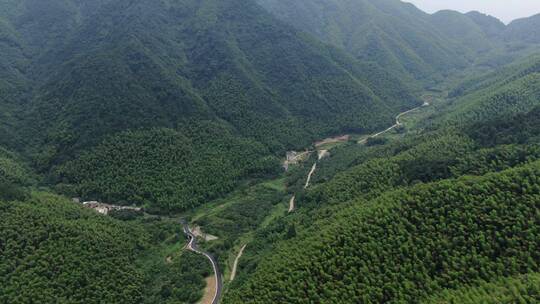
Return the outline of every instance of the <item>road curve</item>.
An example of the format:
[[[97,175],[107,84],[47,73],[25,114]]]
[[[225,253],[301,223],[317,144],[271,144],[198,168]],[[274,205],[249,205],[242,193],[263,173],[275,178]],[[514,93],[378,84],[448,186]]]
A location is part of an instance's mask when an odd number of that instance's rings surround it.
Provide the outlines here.
[[[390,131],[402,125],[402,124],[399,120],[401,117],[409,113],[417,110],[423,107],[428,106],[429,106],[429,103],[424,103],[423,105],[398,114],[395,119],[395,124],[391,126],[385,130],[375,134],[371,135],[364,139],[359,141],[360,142],[357,143],[362,144],[366,143],[368,139],[377,137]]]
[[[182,219],[181,223],[183,227],[184,234],[189,238],[189,242],[187,248],[192,251],[199,254],[204,255],[211,263],[213,268],[216,285],[216,290],[211,304],[218,304],[221,296],[223,284],[222,282],[222,278],[221,274],[219,270],[218,264],[214,257],[210,255],[210,254],[199,249],[197,243],[196,238],[193,234],[189,228],[188,224]]]

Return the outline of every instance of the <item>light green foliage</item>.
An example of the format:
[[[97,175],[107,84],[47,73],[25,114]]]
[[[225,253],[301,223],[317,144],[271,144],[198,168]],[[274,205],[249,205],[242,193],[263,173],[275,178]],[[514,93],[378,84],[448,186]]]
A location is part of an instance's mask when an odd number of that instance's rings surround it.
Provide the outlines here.
[[[14,154],[0,147],[0,183],[26,184],[30,183],[32,178],[28,168],[26,168],[23,162]]]
[[[369,159],[336,175],[330,180],[307,194],[307,200],[318,205],[325,203],[341,203],[349,201],[360,196],[376,196],[389,189],[416,183],[420,181],[426,182],[451,177],[450,165],[456,162],[457,157],[465,154],[473,149],[473,143],[468,137],[449,132],[437,132],[433,134],[427,134],[409,140],[409,144],[393,143],[388,147],[377,149],[377,154],[372,155],[373,159],[368,158],[370,154],[360,154],[365,159]],[[387,152],[381,152],[384,148]],[[389,156],[383,158],[385,154]]]
[[[452,294],[454,290],[461,290],[499,278],[538,271],[540,259],[536,249],[538,245],[538,202],[540,198],[540,167],[537,144],[531,144],[536,135],[537,109],[529,113],[477,123],[474,128],[468,125],[413,135],[391,141],[381,146],[368,147],[344,146],[337,150],[335,160],[355,165],[336,174],[330,169],[320,172],[319,182],[297,198],[297,213],[258,231],[244,263],[244,272],[225,299],[227,303],[240,303],[240,295],[253,299],[252,303],[294,302],[379,303],[414,303],[438,294],[446,289]],[[526,299],[535,294],[533,290],[521,288],[512,292],[513,298]],[[485,138],[501,138],[494,142]],[[292,227],[296,234],[288,236]],[[469,178],[462,175],[478,175]]]
[[[504,145],[491,148],[478,150],[473,153],[468,154],[463,157],[458,158],[457,163],[450,168],[453,176],[459,176],[467,174],[472,175],[483,175],[488,173],[501,171],[540,159],[540,146],[536,145]]]
[[[371,63],[360,62],[342,50],[323,44],[307,34],[299,32],[279,21],[255,3],[237,0],[175,1],[107,1],[50,0],[46,3],[24,0],[17,3],[12,1],[0,3],[0,32],[22,49],[24,68],[18,68],[18,53],[10,50],[0,63],[5,59],[10,70],[24,72],[23,80],[32,79],[13,95],[18,115],[6,131],[26,140],[8,144],[32,158],[33,166],[51,181],[61,183],[57,188],[69,193],[69,185],[75,185],[73,193],[108,200],[142,203],[164,212],[185,210],[230,191],[239,179],[248,177],[249,173],[265,173],[274,160],[271,155],[282,155],[286,150],[308,146],[313,140],[327,135],[351,131],[366,132],[379,129],[391,123],[396,113],[417,105],[419,101],[409,88],[407,81],[393,75],[391,71]],[[174,153],[171,146],[157,147],[157,139],[148,148],[143,146],[158,129],[168,129],[178,137]],[[61,171],[61,180],[53,175]]]
[[[451,92],[450,96],[455,98],[450,104],[441,108],[438,116],[435,120],[438,124],[442,123],[458,125],[468,124],[476,122],[480,123],[486,120],[504,117],[527,112],[540,105],[540,59],[535,55],[507,68],[465,81]]]
[[[78,159],[68,163],[59,170],[59,181],[73,182],[77,185],[73,190],[84,198],[143,205],[153,211],[169,212],[189,209],[211,200],[231,190],[239,179],[255,174],[262,175],[273,173],[279,168],[278,160],[268,156],[268,152],[262,145],[252,141],[239,139],[216,125],[209,125],[205,131],[195,130],[190,138],[170,129],[154,129],[147,131],[129,131],[110,138],[100,145],[86,152]]]
[[[201,297],[205,277],[210,273],[209,264],[204,257],[189,252],[181,253],[184,240],[180,223],[156,220],[118,221],[82,207],[64,198],[41,192],[32,194],[31,198],[23,202],[0,202],[0,268],[0,303],[28,303],[36,301],[43,303],[162,303],[195,302]],[[172,264],[166,261],[167,256],[172,258]]]
[[[453,291],[447,290],[429,299],[421,302],[427,304],[477,304],[512,304],[516,303],[531,304],[540,302],[540,273],[531,273],[531,274],[500,279],[492,282],[483,282],[477,285],[470,287],[466,287]]]
[[[0,147],[0,201],[6,201],[21,200],[26,198],[28,192],[22,187],[34,185],[36,180],[36,176],[31,171],[18,156],[11,152]]]
[[[221,205],[195,221],[195,224],[200,225],[205,232],[218,237],[218,239],[207,243],[204,247],[218,257],[223,270],[227,259],[227,253],[238,243],[239,239],[258,229],[275,208],[277,204],[284,204],[286,192],[280,189],[261,183],[233,193],[231,196],[224,199]]]
[[[0,268],[1,276],[0,292],[1,302],[12,303],[27,303],[33,301],[44,303],[87,303],[112,302],[135,303],[141,300],[142,293],[141,289],[143,274],[133,266],[135,256],[146,246],[147,240],[142,233],[141,229],[111,220],[55,196],[39,193],[27,202],[0,203],[1,225],[0,247],[1,251]]]
[[[252,303],[286,302],[305,303],[309,301],[351,303],[390,303],[415,302],[429,294],[444,288],[455,288],[477,280],[538,270],[540,259],[536,250],[539,238],[537,228],[518,236],[513,231],[522,231],[538,218],[536,203],[540,197],[540,189],[537,184],[540,173],[540,163],[536,162],[525,168],[487,176],[483,178],[444,181],[386,194],[368,204],[360,203],[334,216],[333,223],[311,237],[290,242],[269,259],[263,261],[251,279],[227,297],[227,303],[241,303],[240,299],[253,299]]]

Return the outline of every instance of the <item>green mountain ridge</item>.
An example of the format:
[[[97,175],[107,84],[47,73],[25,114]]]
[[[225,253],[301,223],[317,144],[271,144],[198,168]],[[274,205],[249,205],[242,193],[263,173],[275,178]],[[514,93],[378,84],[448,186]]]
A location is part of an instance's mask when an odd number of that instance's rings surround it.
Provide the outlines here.
[[[506,25],[501,21],[495,17],[488,15],[482,13],[477,11],[472,11],[465,14],[481,28],[488,37],[496,37],[506,30]]]
[[[260,151],[258,145],[263,144],[269,155],[309,145],[316,138],[350,131],[365,132],[382,128],[391,123],[396,113],[421,103],[409,85],[376,65],[359,62],[343,51],[321,43],[315,39],[280,22],[254,3],[236,0],[218,1],[102,1],[87,3],[80,1],[53,1],[51,6],[35,5],[31,0],[21,3],[8,2],[13,7],[6,16],[23,41],[30,58],[25,67],[28,86],[17,96],[25,117],[12,130],[27,142],[9,148],[20,150],[32,158],[36,168],[47,176],[68,161],[77,161],[83,151],[97,151],[112,136],[117,136],[121,142],[128,129],[144,132],[154,128],[167,128],[182,133],[203,121],[212,121],[216,129],[230,130],[232,137],[244,142],[251,141],[246,150]],[[92,189],[92,197],[103,199],[117,198],[120,194],[110,195],[108,189]],[[78,172],[78,176],[68,175],[56,181],[69,184],[84,179],[87,172]],[[230,190],[230,185],[247,176],[234,176],[232,180],[210,186]],[[191,148],[202,154],[215,140],[209,137],[205,143]],[[121,174],[129,169],[116,171],[113,180],[127,182],[131,177]],[[175,170],[196,172],[197,168],[188,162]],[[204,126],[198,131],[189,131],[190,136],[205,139]],[[189,184],[177,185],[183,191],[191,191]],[[145,155],[138,155],[137,162],[146,162]],[[147,204],[158,204],[154,195]],[[136,195],[143,198],[149,195],[139,191]],[[177,205],[185,206],[176,196]],[[155,194],[164,189],[152,189]],[[126,193],[126,200],[134,196]]]
[[[515,20],[508,25],[507,29],[503,34],[505,39],[509,41],[522,41],[528,43],[540,43],[540,32],[538,29],[540,25],[540,13],[531,17]]]
[[[269,0],[259,0],[258,2],[279,18],[291,24],[300,29],[310,33],[322,40],[343,48],[361,60],[373,61],[383,66],[391,67],[393,71],[398,72],[401,76],[416,79],[436,78],[438,73],[466,67],[470,58],[462,49],[444,37],[441,33],[432,29],[429,15],[417,9],[412,4],[406,4],[396,0],[372,1],[367,0],[359,1],[312,0],[306,1]]]
[[[540,105],[535,95],[536,56],[504,69],[483,76],[480,81],[466,81],[453,92],[459,99],[434,110],[438,115],[430,116],[412,132],[373,146],[361,147],[351,143],[333,151],[329,159],[321,161],[317,167],[317,177],[310,188],[296,195],[296,213],[259,232],[252,246],[254,251],[244,266],[244,273],[225,298],[225,303],[241,303],[248,297],[250,303],[289,302],[304,303],[311,301],[335,303],[470,303],[514,303],[517,299],[533,304],[538,292],[526,282],[508,281],[510,291],[494,283],[505,278],[537,273],[540,258],[536,253],[538,206],[539,114]],[[440,124],[441,117],[459,118],[451,124]],[[290,227],[294,227],[295,237],[289,237]],[[510,216],[507,212],[519,212]]]
[[[489,118],[503,117],[508,115],[528,112],[539,105],[538,99],[540,92],[540,60],[537,55],[525,59],[510,66],[480,77],[474,77],[465,81],[451,92],[450,95],[456,97],[447,107],[444,111],[440,111],[440,115],[439,122],[443,121],[447,123],[481,122]]]
[[[0,301],[4,303],[29,303],[37,301],[41,303],[151,303],[194,302],[200,298],[205,276],[210,272],[204,258],[189,252],[181,252],[180,246],[170,247],[177,242],[183,243],[180,238],[181,228],[177,223],[155,220],[122,221],[103,216],[61,197],[37,191],[24,201],[8,202],[0,201],[1,230],[0,243],[8,245],[0,247]],[[166,264],[167,255],[174,260]]]
[[[500,224],[511,229],[522,229],[534,212],[534,202],[538,195],[533,188],[528,190],[521,187],[533,182],[537,176],[538,162],[530,168],[503,173],[500,177],[492,175],[483,179],[464,179],[414,187],[408,192],[398,192],[381,197],[372,202],[358,203],[357,209],[344,211],[342,221],[336,215],[333,220],[335,224],[316,235],[317,242],[308,239],[279,248],[280,253],[264,261],[253,278],[240,288],[231,293],[225,303],[240,303],[242,298],[256,299],[252,303],[266,303],[277,301],[307,303],[306,299],[328,302],[355,303],[359,300],[365,303],[380,303],[415,302],[430,292],[443,288],[450,288],[479,279],[488,279],[495,275],[518,273],[522,270],[537,270],[537,257],[533,251],[522,251],[522,246],[491,241],[492,217],[480,217],[486,208],[502,215]],[[528,248],[535,248],[535,236],[532,234],[516,241]],[[516,211],[521,214],[508,215],[513,221],[505,222],[503,213]],[[520,188],[524,192],[514,192],[512,183]],[[474,252],[469,252],[474,243],[479,245]],[[480,239],[468,238],[469,233],[473,233]],[[463,227],[455,226],[456,221],[462,223]],[[413,270],[423,269],[421,274]],[[473,208],[472,202],[478,202]],[[449,222],[439,222],[443,219]]]
[[[419,85],[429,87],[458,71],[474,65],[504,65],[512,58],[521,57],[522,51],[539,42],[534,39],[535,17],[525,18],[507,26],[497,19],[477,12],[461,13],[449,10],[440,11],[430,15],[418,9],[414,5],[397,0],[364,0],[360,1],[324,0],[293,1],[288,0],[258,0],[259,3],[279,18],[301,30],[308,32],[326,42],[346,50],[361,60],[371,61],[389,68],[404,79],[417,80]]]
[[[535,15],[506,25],[495,18],[478,12],[461,13],[445,10],[430,15],[400,0],[5,0],[0,3],[0,148],[0,303],[196,303],[213,295],[212,280],[214,273],[222,274],[221,303],[537,303],[540,253],[540,62]],[[106,216],[77,201],[93,200],[111,204]],[[320,145],[313,142],[348,133],[347,140],[331,139]],[[205,254],[210,254],[220,271],[211,266]]]
[[[526,275],[502,279],[495,282],[487,282],[478,287],[471,288],[467,288],[457,291],[444,291],[441,295],[425,301],[422,303],[432,303],[436,304],[455,303],[472,304],[476,303],[497,304],[524,303],[534,303],[540,301],[540,291],[538,290],[540,285],[540,277],[538,273]]]

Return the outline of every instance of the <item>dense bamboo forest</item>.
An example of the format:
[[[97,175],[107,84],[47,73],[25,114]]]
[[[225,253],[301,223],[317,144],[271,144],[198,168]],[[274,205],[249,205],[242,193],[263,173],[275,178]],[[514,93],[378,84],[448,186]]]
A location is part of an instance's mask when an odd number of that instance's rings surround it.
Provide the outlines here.
[[[345,145],[335,150],[334,155],[322,162],[316,185],[303,194],[298,204],[303,207],[296,215],[260,232],[256,242],[265,244],[245,266],[246,276],[224,300],[228,303],[239,303],[246,295],[254,303],[276,302],[307,303],[312,300],[325,303],[412,303],[424,301],[431,303],[458,303],[469,301],[501,303],[520,300],[524,303],[534,303],[538,298],[537,292],[513,277],[538,272],[538,203],[540,199],[538,178],[539,166],[538,107],[515,114],[488,115],[469,121],[465,120],[448,126],[445,116],[433,116],[423,123],[424,131],[388,141],[381,145]],[[461,102],[474,105],[481,97],[475,92],[459,97]],[[497,291],[495,278],[503,278],[515,284]],[[286,234],[293,225],[298,235],[289,240]],[[498,105],[498,99],[489,99],[490,104]],[[493,288],[493,294],[485,293],[486,288]],[[432,298],[428,296],[437,293],[443,295]]]
[[[260,303],[487,303],[540,303],[540,14],[508,22],[477,11],[463,13],[448,9],[428,14],[413,4],[394,0],[5,0],[0,1],[0,303],[202,303],[221,304]]]

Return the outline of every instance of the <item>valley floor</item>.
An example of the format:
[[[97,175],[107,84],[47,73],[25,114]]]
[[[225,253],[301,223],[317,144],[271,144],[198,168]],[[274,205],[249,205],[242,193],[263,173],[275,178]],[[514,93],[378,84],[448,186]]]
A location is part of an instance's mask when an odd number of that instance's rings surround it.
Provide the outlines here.
[[[224,256],[233,263],[225,263],[225,272],[229,274],[229,282],[234,280],[237,275],[239,261],[252,237],[253,233],[276,216],[280,217],[292,212],[296,209],[295,200],[296,194],[289,192],[293,189],[288,189],[281,183],[275,184],[276,179],[260,183],[263,187],[250,186],[257,191],[267,191],[270,187],[279,190],[277,201],[282,203],[288,195],[292,195],[288,201],[288,209],[283,208],[281,203],[271,209],[266,209],[266,213],[258,210],[263,217],[252,226],[244,230],[239,226],[230,230],[226,229],[214,230],[215,225],[227,220],[229,216],[227,210],[241,208],[241,201],[246,194],[244,190],[225,199],[203,206],[188,216],[192,218],[192,223],[199,225],[206,231],[216,235],[216,239],[203,241],[201,245],[220,257],[221,262]],[[303,189],[307,189],[311,184],[312,177],[316,172],[318,163],[331,155],[332,149],[346,143],[352,137],[347,135],[334,138],[327,138],[315,143],[316,159],[304,177]],[[423,106],[405,111],[397,115],[395,124],[384,130],[368,136],[357,142],[361,145],[365,144],[369,138],[380,137],[402,125],[400,119],[429,105],[426,101]],[[307,150],[300,153],[293,152],[287,153],[287,158],[284,162],[286,169],[294,168],[308,161],[312,152]],[[235,235],[232,240],[244,244],[239,247],[235,247],[225,251],[215,251],[221,239],[229,239],[231,235]],[[208,302],[210,291],[207,287],[203,301]],[[224,289],[227,290],[229,283],[225,283]],[[236,228],[244,231],[239,234]],[[254,193],[248,191],[248,197]],[[209,223],[209,218],[214,218]],[[239,214],[243,211],[238,209]],[[259,195],[255,192],[255,196]],[[286,210],[286,213],[281,213]]]

